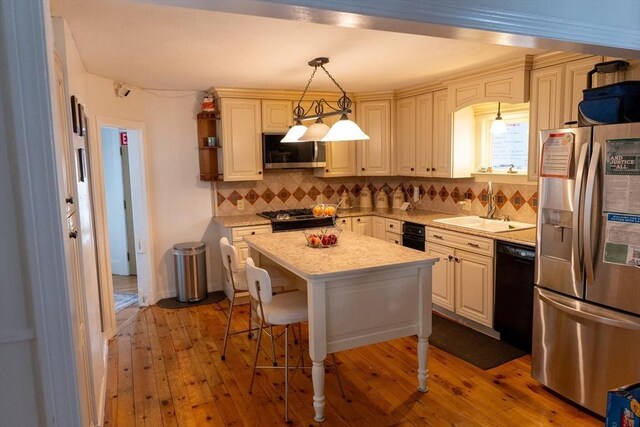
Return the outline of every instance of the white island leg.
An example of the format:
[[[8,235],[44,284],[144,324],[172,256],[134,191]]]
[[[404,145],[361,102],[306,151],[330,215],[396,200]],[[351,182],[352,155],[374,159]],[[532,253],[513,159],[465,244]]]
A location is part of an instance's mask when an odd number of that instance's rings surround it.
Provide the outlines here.
[[[423,392],[427,392],[428,390],[427,384],[428,374],[427,362],[428,350],[429,343],[427,338],[418,338],[418,376],[418,391]]]
[[[315,361],[314,359],[312,369],[312,379],[314,392],[313,401],[315,412],[314,420],[318,422],[324,421],[324,409],[325,405],[324,388],[325,373],[324,370],[323,361]]]
[[[324,421],[324,410],[325,406],[324,387],[325,376],[324,367],[324,360],[326,356],[326,302],[325,283],[309,281],[307,289],[309,316],[309,351],[312,362],[312,378],[314,395],[313,398],[313,404],[315,411],[314,420],[318,422]]]

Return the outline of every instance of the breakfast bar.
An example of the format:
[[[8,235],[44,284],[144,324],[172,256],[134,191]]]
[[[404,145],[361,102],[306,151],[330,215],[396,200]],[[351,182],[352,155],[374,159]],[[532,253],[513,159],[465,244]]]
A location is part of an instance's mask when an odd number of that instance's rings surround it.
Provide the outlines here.
[[[418,391],[427,392],[427,365],[428,341],[432,326],[432,266],[438,261],[438,257],[366,236],[350,232],[341,232],[337,245],[329,248],[316,248],[308,246],[303,231],[245,236],[250,255],[258,265],[278,264],[299,278],[302,285],[306,284],[309,318],[309,351],[312,362],[313,400],[316,421],[324,421],[324,360],[327,354],[407,336],[418,335]]]

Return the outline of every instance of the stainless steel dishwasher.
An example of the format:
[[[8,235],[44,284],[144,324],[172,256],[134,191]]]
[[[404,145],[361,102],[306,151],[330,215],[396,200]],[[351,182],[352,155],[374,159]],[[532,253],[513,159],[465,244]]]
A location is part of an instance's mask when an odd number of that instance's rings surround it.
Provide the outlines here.
[[[496,247],[495,288],[494,329],[499,332],[502,340],[526,352],[531,354],[533,306],[535,248],[497,240]]]

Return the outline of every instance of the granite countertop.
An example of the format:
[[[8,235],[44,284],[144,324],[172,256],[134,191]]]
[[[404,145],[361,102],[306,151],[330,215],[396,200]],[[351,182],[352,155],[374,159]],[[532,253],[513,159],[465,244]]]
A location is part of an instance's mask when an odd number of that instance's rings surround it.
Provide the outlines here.
[[[460,216],[464,215],[417,209],[408,212],[397,209],[354,208],[350,209],[339,209],[337,213],[338,217],[350,217],[368,215],[382,216],[381,217],[417,223],[430,227],[444,229],[476,236],[525,245],[534,247],[536,240],[536,228],[521,230],[497,233],[482,231],[451,225],[434,222],[435,219],[448,218]],[[226,228],[260,225],[266,225],[270,224],[270,220],[261,217],[254,214],[245,215],[223,216],[213,217],[214,221]]]
[[[382,240],[347,231],[340,233],[337,245],[329,248],[315,248],[307,246],[305,236],[301,230],[296,231],[250,236],[243,238],[247,244],[301,277],[308,280],[321,279],[338,276],[347,273],[362,273],[373,272],[393,266],[418,267],[432,265],[440,259],[427,252],[421,252],[398,245],[394,245]],[[367,256],[363,257],[364,252]]]

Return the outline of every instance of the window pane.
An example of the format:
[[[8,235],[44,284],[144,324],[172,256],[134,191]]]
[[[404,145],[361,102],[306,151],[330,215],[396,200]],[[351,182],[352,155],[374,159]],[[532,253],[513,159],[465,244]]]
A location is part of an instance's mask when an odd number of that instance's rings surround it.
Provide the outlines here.
[[[496,135],[491,135],[491,166],[495,169],[506,169],[513,164],[516,169],[526,169],[528,156],[528,122],[520,122],[518,123],[507,123],[505,133]]]

